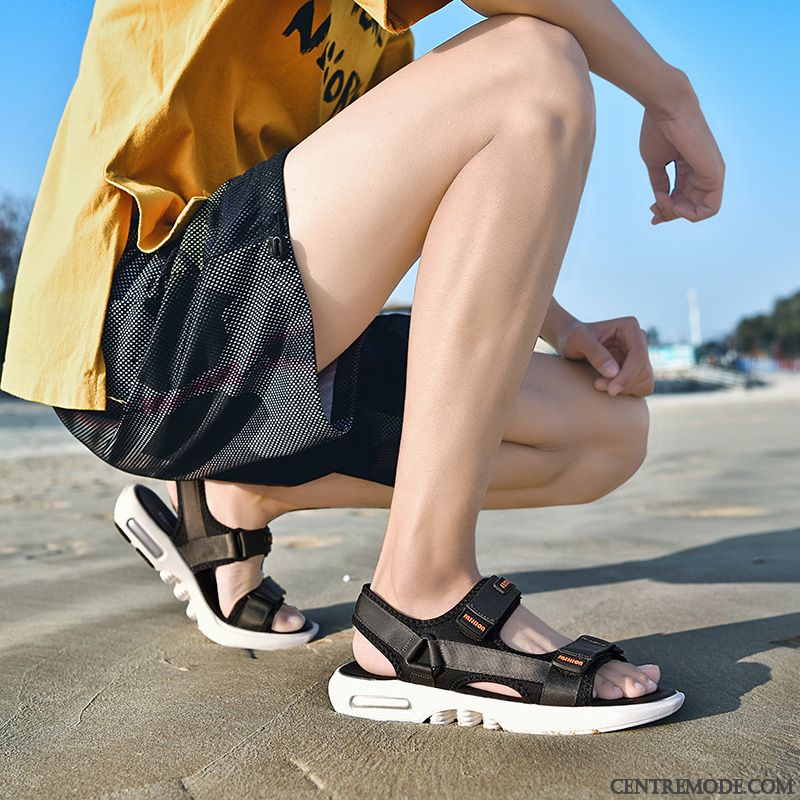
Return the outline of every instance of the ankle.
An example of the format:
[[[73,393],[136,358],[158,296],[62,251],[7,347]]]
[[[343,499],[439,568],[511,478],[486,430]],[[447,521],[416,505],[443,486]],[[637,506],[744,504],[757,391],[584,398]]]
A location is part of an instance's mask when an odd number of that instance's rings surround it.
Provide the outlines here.
[[[481,577],[477,567],[461,566],[444,570],[427,569],[424,575],[396,574],[378,567],[370,588],[391,606],[402,613],[417,619],[428,619],[441,615],[457,604],[470,590]]]
[[[205,481],[206,499],[209,511],[214,518],[224,525],[234,528],[238,527],[251,530],[263,527],[288,510],[286,506],[266,496],[261,492],[257,492],[240,484],[211,481]]]
[[[262,486],[255,492],[251,487],[241,484],[205,480],[204,485],[207,506],[210,513],[218,522],[229,527],[253,530],[262,528],[280,516],[295,509],[287,503],[267,495]],[[178,512],[178,502],[177,487],[175,481],[167,481],[167,490],[173,509]]]

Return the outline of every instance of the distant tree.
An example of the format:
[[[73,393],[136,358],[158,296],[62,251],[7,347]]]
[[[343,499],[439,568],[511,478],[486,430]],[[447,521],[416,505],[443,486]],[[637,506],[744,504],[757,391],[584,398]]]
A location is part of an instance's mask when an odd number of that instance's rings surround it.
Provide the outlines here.
[[[19,262],[20,255],[29,217],[29,212],[25,203],[16,198],[6,195],[0,198],[0,311],[8,311]]]
[[[28,204],[16,198],[6,195],[0,198],[0,372],[4,357],[8,332],[12,296],[23,242],[30,214]]]
[[[773,314],[773,322],[775,334],[774,348],[777,356],[782,357],[796,357],[800,355],[800,291],[791,296],[777,300]]]
[[[715,340],[708,340],[699,345],[695,350],[695,358],[698,363],[703,363],[709,361],[718,361],[725,353],[727,348],[723,342]]]
[[[769,350],[774,338],[774,330],[771,316],[766,313],[742,319],[737,326],[735,335],[737,347],[742,352],[752,352]]]
[[[738,324],[732,337],[733,343],[741,353],[767,352],[779,357],[791,358],[800,356],[800,290],[793,295],[778,299],[770,313],[756,315],[742,319]]]
[[[653,346],[657,346],[661,344],[660,336],[658,331],[656,327],[650,326],[646,331],[646,336],[648,345]]]

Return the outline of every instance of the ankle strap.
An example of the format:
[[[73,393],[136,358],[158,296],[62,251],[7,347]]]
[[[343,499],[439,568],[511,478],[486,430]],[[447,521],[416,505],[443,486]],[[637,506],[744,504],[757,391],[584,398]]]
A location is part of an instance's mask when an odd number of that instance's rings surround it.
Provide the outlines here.
[[[260,554],[266,555],[271,551],[272,535],[268,525],[264,529],[258,530],[232,529],[226,533],[212,535],[202,539],[194,539],[178,546],[182,556],[193,571],[247,559]]]
[[[467,638],[482,641],[498,630],[520,602],[520,591],[506,578],[493,577],[481,580],[463,600],[449,612],[434,620],[426,621],[409,618],[393,609],[373,592],[368,583],[363,587],[353,615],[353,625],[388,658],[395,668],[397,676],[408,681],[433,686],[438,684],[436,679],[445,670],[471,672],[482,666],[481,672],[491,669],[495,675],[511,678],[522,675],[531,678],[534,671],[543,677],[550,665],[544,663],[539,670],[525,655],[491,649],[467,642]],[[463,621],[465,616],[473,621]]]
[[[225,526],[212,516],[207,505],[203,481],[177,481],[179,504],[175,543],[184,559],[194,572],[228,563],[245,560],[254,556],[270,554],[272,543],[272,533],[268,525],[261,529],[250,530]]]

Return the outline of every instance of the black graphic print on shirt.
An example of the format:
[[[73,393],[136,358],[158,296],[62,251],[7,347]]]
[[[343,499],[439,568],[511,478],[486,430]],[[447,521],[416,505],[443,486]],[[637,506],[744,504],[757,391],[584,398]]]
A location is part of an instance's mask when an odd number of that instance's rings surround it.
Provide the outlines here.
[[[318,26],[314,26],[315,0],[306,0],[297,10],[282,33],[286,37],[291,37],[296,31],[300,54],[309,55],[322,46],[322,50],[316,58],[316,63],[322,72],[322,99],[325,109],[325,120],[329,119],[360,96],[364,88],[364,80],[358,70],[347,65],[346,44],[337,44],[342,38],[351,43],[354,35],[369,36],[376,50],[373,67],[385,43],[386,33],[380,26],[358,3],[347,0],[351,6],[347,17],[351,30],[332,31],[333,13],[329,13]],[[341,0],[331,0],[335,4]]]

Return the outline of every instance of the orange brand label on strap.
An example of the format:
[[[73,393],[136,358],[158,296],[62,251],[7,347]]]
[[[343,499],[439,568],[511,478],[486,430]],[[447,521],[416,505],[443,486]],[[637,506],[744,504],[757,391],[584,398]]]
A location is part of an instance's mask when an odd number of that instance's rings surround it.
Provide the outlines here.
[[[473,617],[469,614],[465,612],[462,617],[462,619],[470,624],[482,633],[486,631],[486,626],[482,623]]]
[[[559,660],[571,663],[579,666],[583,666],[584,661],[579,659],[570,657],[563,654],[561,654],[556,658]]]

